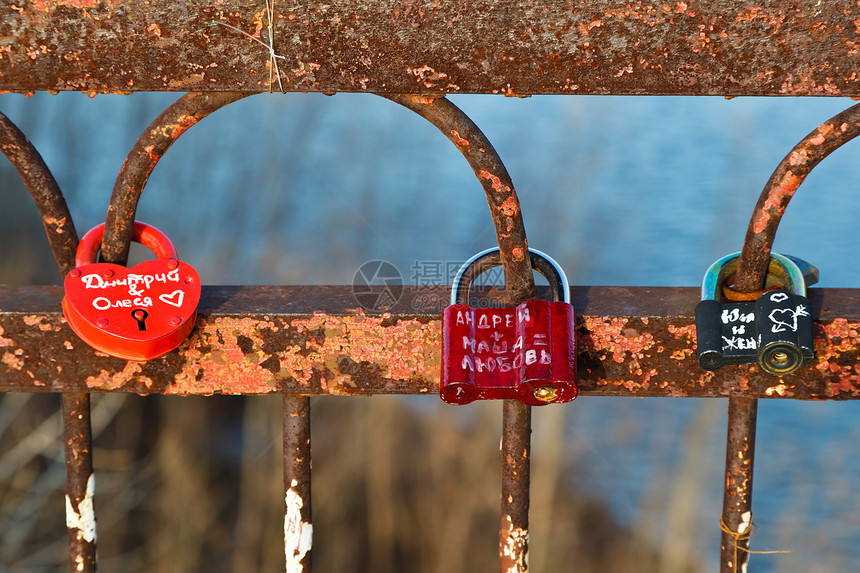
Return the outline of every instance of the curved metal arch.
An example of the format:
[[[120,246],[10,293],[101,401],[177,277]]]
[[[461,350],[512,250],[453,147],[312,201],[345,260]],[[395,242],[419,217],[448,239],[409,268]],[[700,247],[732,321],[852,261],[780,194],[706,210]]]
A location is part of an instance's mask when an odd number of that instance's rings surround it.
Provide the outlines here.
[[[501,159],[487,138],[467,115],[445,98],[403,95],[382,95],[387,99],[396,102],[421,115],[441,131],[456,145],[468,162],[484,189],[496,229],[497,239],[501,250],[510,302],[515,304],[534,297],[534,285],[532,273],[527,255],[528,247],[519,202],[510,177]],[[104,261],[122,263],[127,259],[135,213],[142,192],[155,166],[170,147],[187,129],[218,109],[252,94],[242,92],[188,93],[170,106],[147,127],[129,152],[115,183],[106,218],[105,243],[102,254]]]
[[[73,220],[62,192],[56,180],[40,154],[28,139],[8,117],[0,112],[0,148],[19,174],[24,184],[30,193],[40,214],[61,278],[74,268],[75,255],[78,239]]]
[[[856,104],[826,121],[796,144],[780,163],[769,178],[757,202],[746,233],[733,288],[740,292],[751,292],[760,289],[766,276],[769,258],[775,235],[783,214],[794,194],[811,170],[831,153],[860,134],[860,104]]]
[[[512,181],[500,157],[487,138],[465,113],[444,97],[397,94],[378,94],[415,112],[430,122],[455,144],[469,164],[483,187],[494,223],[505,275],[508,303],[518,304],[536,296],[525,231],[519,203]],[[190,127],[217,109],[252,94],[241,92],[197,93],[184,95],[154,120],[134,144],[116,180],[106,220],[105,241],[102,256],[107,262],[124,263],[127,259],[136,208],[143,189],[156,164],[176,139]],[[503,407],[503,427],[502,454],[510,462],[503,465],[502,480],[500,530],[500,567],[504,570],[525,570],[528,547],[527,543],[529,496],[531,408],[514,400],[505,400]],[[309,500],[309,484],[302,495]],[[285,465],[285,474],[292,470]]]
[[[494,224],[504,270],[509,304],[516,304],[535,298],[534,281],[528,254],[528,245],[519,201],[509,174],[500,157],[484,134],[464,112],[444,97],[397,94],[378,94],[385,98],[400,104],[418,114],[438,128],[457,148],[467,161],[484,189]]]
[[[454,143],[469,163],[484,189],[495,227],[505,277],[508,303],[517,304],[536,297],[533,274],[521,210],[513,183],[501,159],[486,137],[467,115],[444,97],[420,96],[399,94],[383,96],[412,110],[429,121]],[[503,456],[499,537],[500,571],[527,572],[529,513],[531,407],[514,400],[503,400],[503,428],[501,446]]]
[[[129,152],[121,168],[114,185],[106,217],[106,224],[101,258],[107,262],[123,264],[127,261],[137,206],[145,185],[158,162],[171,146],[184,132],[204,118],[226,105],[253,94],[245,92],[215,92],[209,93],[191,92],[183,95],[154,119],[139,137]]]

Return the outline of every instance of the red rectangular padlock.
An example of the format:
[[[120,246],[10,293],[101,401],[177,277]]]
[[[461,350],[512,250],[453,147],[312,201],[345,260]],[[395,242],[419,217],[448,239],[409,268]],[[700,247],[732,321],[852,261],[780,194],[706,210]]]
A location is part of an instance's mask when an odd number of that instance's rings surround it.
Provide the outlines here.
[[[576,377],[576,352],[574,332],[574,308],[568,303],[532,299],[514,308],[476,308],[462,303],[447,307],[443,315],[443,337],[441,395],[444,401],[453,404],[465,404],[478,399],[500,399],[511,398],[532,405],[571,401],[577,396]]]
[[[515,307],[493,308],[479,308],[466,304],[453,304],[444,310],[441,386],[441,398],[449,404],[466,404],[478,399],[516,399],[529,405],[568,402],[577,397],[576,371],[575,312],[569,302],[552,302],[544,300],[530,300]],[[456,301],[459,297],[459,281],[468,281],[460,270],[451,296]],[[464,269],[480,256],[486,257],[486,250],[464,265]],[[566,289],[566,279],[560,278],[557,283]],[[566,293],[556,293],[556,298],[562,298]],[[556,266],[553,270],[563,274]]]

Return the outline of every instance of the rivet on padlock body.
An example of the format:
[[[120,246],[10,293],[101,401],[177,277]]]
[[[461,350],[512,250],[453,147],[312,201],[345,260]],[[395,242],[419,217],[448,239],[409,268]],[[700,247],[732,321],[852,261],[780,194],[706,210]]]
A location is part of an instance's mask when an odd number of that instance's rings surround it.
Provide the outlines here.
[[[134,222],[133,240],[151,249],[157,258],[129,268],[113,264],[95,262],[104,235],[104,223],[91,230],[81,239],[76,254],[76,268],[67,275],[64,282],[63,312],[69,325],[82,340],[94,348],[111,355],[129,360],[143,361],[159,357],[174,349],[189,336],[195,324],[201,289],[198,273],[189,265],[179,260],[175,248],[166,235],[154,227],[141,222]]]
[[[574,310],[569,301],[569,286],[562,270],[554,261],[542,253],[530,249],[531,265],[550,280],[554,302],[539,300],[527,301],[515,307],[477,308],[464,303],[468,298],[468,285],[484,270],[501,264],[498,247],[478,253],[463,265],[455,278],[449,307],[443,312],[443,344],[440,394],[443,400],[452,404],[466,404],[478,399],[498,399],[511,398],[532,405],[571,401],[577,396]]]
[[[736,271],[740,252],[717,260],[705,274],[702,285],[702,300],[696,307],[697,346],[699,363],[705,370],[716,370],[725,365],[757,363],[766,371],[775,375],[786,375],[814,360],[813,329],[806,292],[807,283],[801,270],[792,258],[775,253],[771,253],[766,290],[779,285],[779,290],[767,290],[753,302],[721,302],[717,300],[724,282]],[[801,260],[812,283],[817,279],[817,270]]]

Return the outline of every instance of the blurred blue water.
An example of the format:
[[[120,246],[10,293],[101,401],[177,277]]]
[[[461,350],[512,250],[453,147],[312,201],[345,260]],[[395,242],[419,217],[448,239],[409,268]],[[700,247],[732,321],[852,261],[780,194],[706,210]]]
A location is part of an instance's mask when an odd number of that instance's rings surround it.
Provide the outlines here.
[[[227,107],[185,133],[157,167],[140,204],[139,217],[164,229],[208,284],[348,284],[363,261],[383,258],[396,264],[409,283],[415,261],[458,262],[495,242],[481,186],[453,145],[420,117],[374,95],[257,95]],[[636,285],[697,285],[706,266],[722,255],[738,250],[756,199],[774,167],[799,139],[852,102],[842,99],[591,97],[541,97],[514,99],[486,96],[451,97],[483,129],[506,163],[519,193],[531,245],[547,252],[564,265],[573,284]],[[718,548],[725,423],[724,402],[581,398],[569,406],[541,410],[536,417],[563,415],[580,487],[606,499],[620,519],[662,542],[683,468],[697,479],[695,518],[683,529],[697,552],[712,565]],[[858,448],[852,434],[857,404],[761,403],[754,507],[757,549],[793,549],[790,555],[754,555],[754,571],[843,571],[860,557],[860,513],[852,485],[860,475]],[[80,94],[0,96],[0,109],[21,127],[45,157],[67,195],[80,232],[103,221],[114,178],[134,140],[175,95],[98,96],[93,102]],[[852,142],[823,162],[803,184],[783,219],[774,249],[803,257],[821,268],[821,286],[860,287],[860,272],[845,249],[859,239],[855,221],[860,214],[860,143]],[[686,442],[701,416],[706,416],[703,442]],[[702,457],[690,465],[691,447]]]

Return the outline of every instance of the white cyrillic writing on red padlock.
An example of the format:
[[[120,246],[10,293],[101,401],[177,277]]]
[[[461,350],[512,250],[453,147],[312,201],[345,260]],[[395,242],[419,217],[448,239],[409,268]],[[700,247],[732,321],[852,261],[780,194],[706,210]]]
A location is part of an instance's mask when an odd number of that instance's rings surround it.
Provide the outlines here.
[[[576,396],[573,309],[569,304],[536,300],[526,302],[514,308],[477,308],[462,304],[449,306],[443,314],[443,347],[442,398],[449,403],[464,404],[477,399],[514,398],[534,405],[572,400]]]

